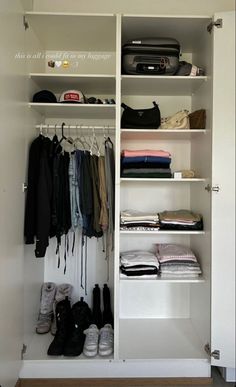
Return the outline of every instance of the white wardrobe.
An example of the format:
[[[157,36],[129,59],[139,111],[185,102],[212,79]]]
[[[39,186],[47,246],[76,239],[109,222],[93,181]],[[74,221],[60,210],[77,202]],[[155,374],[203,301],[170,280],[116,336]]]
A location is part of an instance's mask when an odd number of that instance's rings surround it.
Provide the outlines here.
[[[209,17],[201,16],[52,13],[24,10],[20,7],[10,10],[7,4],[3,9],[0,26],[3,56],[1,60],[1,217],[1,314],[0,387],[13,387],[17,378],[27,379],[44,378],[211,377],[211,364],[233,370],[235,366],[235,92],[235,18],[234,12],[221,12]],[[69,125],[79,125],[76,131],[71,130],[70,135],[86,135],[94,130],[98,138],[108,133],[114,143],[116,161],[114,250],[107,264],[102,248],[102,241],[92,240],[88,242],[88,294],[80,286],[80,267],[79,260],[80,236],[78,232],[76,254],[68,258],[66,275],[58,268],[53,240],[44,259],[35,259],[33,246],[24,246],[23,239],[24,205],[25,196],[23,185],[26,180],[28,150],[30,142],[39,134],[39,125],[61,125],[62,121]],[[88,359],[82,355],[73,359],[47,357],[47,349],[52,339],[50,334],[42,336],[36,335],[35,328],[39,305],[40,287],[44,281],[69,282],[74,286],[73,302],[82,295],[91,306],[93,285],[107,283],[111,289],[115,336],[114,353],[111,357]],[[182,59],[205,68],[207,74],[201,77],[133,76],[121,74],[121,47],[127,40],[151,36],[168,36],[176,38],[181,44]],[[179,243],[190,246],[199,259],[203,273],[199,279],[165,279],[151,280],[119,279],[119,256],[121,251],[140,248],[152,251],[156,243]],[[202,108],[206,109],[207,117],[206,130],[146,130],[124,129],[120,127],[121,102],[137,108],[151,107],[153,100],[157,101],[163,118],[182,109],[192,111]],[[120,178],[120,154],[123,149],[166,149],[172,154],[172,170],[193,169],[198,173],[196,179],[136,179]],[[203,214],[204,230],[188,232],[182,231],[120,231],[120,211],[127,209],[150,211],[176,210],[182,207]],[[87,96],[102,98],[114,98],[116,105],[32,104],[32,94],[41,89],[51,90],[58,96],[66,89],[80,89]],[[49,64],[52,59],[57,62],[53,69]]]

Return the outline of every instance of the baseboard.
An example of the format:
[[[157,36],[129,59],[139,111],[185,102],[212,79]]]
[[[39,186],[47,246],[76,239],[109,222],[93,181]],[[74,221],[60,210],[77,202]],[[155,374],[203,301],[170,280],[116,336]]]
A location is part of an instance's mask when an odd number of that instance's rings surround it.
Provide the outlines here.
[[[209,385],[213,383],[213,378],[201,378],[101,378],[97,379],[93,378],[83,379],[21,379],[20,387],[92,387],[116,387],[123,386],[127,387],[138,386],[143,386],[174,385],[178,386],[191,385]]]

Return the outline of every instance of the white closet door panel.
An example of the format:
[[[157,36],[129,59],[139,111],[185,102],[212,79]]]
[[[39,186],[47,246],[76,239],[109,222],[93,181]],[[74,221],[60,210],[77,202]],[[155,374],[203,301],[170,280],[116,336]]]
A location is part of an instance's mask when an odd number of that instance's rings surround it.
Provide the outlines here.
[[[232,11],[225,13],[219,13],[215,15],[215,21],[220,17],[223,21],[223,28],[218,28],[214,27],[214,59],[213,116],[213,173],[212,186],[219,185],[221,191],[212,193],[212,314],[212,334],[211,351],[220,350],[220,359],[216,360],[212,358],[212,364],[227,367],[235,367],[235,115],[235,15]]]
[[[22,236],[23,232],[24,198],[22,191],[22,185],[25,173],[25,144],[24,140],[25,120],[24,98],[25,92],[25,65],[24,60],[18,60],[14,58],[18,51],[24,51],[24,42],[23,11],[20,0],[0,0],[0,27],[1,53],[0,76],[1,81],[0,94],[0,115],[1,119],[0,134],[1,138],[0,145],[0,179],[1,183],[0,196],[0,275],[0,308],[1,312],[0,323],[0,386],[5,387],[11,387],[15,385],[21,365],[21,351],[23,343],[23,263],[24,249]]]

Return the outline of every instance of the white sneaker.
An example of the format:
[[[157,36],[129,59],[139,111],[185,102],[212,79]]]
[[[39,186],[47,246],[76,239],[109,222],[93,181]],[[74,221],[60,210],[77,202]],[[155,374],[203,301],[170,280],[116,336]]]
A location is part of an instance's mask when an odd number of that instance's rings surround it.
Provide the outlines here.
[[[84,333],[86,336],[83,349],[83,354],[88,357],[92,357],[97,355],[98,348],[99,332],[99,331],[96,325],[95,324],[91,324],[88,329],[85,330]]]
[[[114,339],[114,332],[112,326],[109,324],[105,324],[105,326],[100,330],[99,349],[99,355],[103,356],[107,356],[112,354],[113,353]]]

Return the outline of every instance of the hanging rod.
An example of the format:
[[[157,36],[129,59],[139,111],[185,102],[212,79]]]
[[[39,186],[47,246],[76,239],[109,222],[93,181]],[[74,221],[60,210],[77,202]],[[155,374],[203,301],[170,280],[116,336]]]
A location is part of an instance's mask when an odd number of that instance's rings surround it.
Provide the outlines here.
[[[101,126],[92,125],[86,126],[88,125],[64,125],[64,129],[72,129],[81,130],[85,129],[108,130],[115,130],[115,128],[116,127],[107,125]],[[44,124],[39,124],[35,125],[36,130],[37,129],[61,129],[61,125],[56,125],[48,124],[50,125]]]

